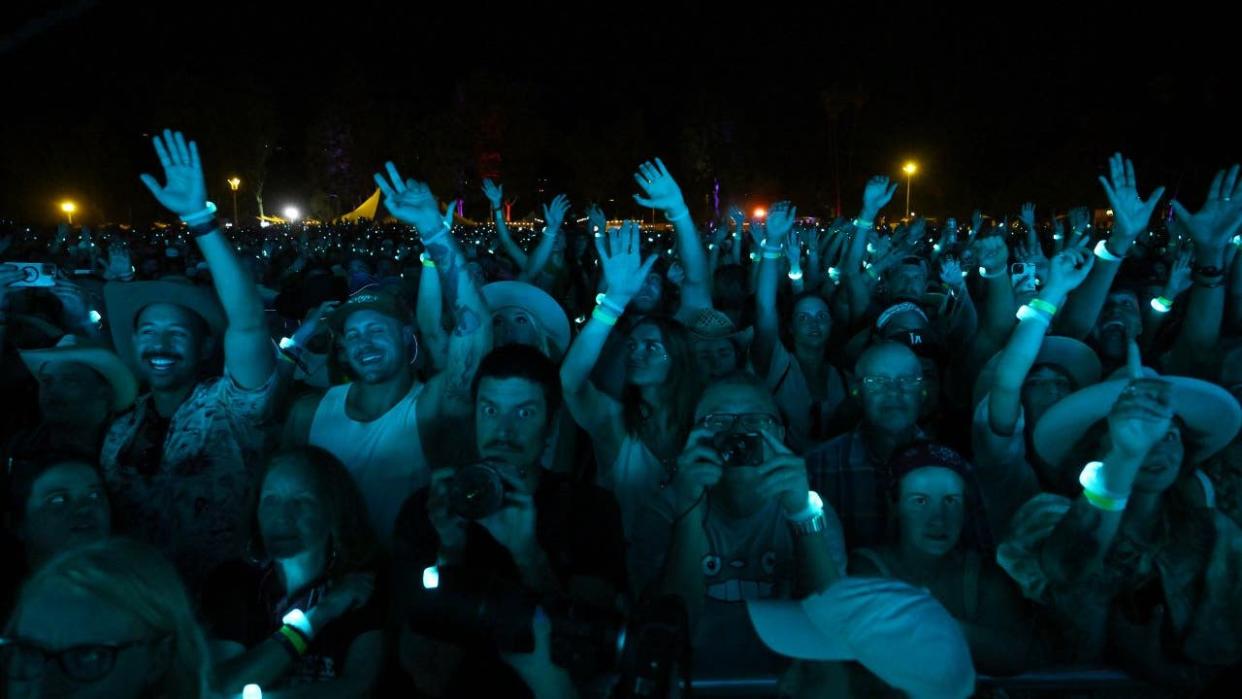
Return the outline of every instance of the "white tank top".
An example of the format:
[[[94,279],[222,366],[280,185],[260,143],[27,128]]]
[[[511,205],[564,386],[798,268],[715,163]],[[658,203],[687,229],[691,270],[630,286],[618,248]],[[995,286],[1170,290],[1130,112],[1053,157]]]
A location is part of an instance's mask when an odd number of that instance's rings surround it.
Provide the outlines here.
[[[668,474],[662,463],[640,438],[626,435],[610,468],[598,472],[597,483],[600,487],[612,491],[621,511],[623,526],[628,537],[632,532],[635,519],[642,508],[660,495]]]
[[[369,422],[354,421],[346,415],[346,401],[350,388],[349,384],[330,388],[318,404],[310,429],[309,444],[327,450],[337,457],[354,477],[368,508],[369,519],[381,544],[391,549],[394,525],[401,506],[409,495],[429,484],[429,468],[421,444],[417,421],[416,404],[423,385],[419,383],[399,402],[377,419]]]

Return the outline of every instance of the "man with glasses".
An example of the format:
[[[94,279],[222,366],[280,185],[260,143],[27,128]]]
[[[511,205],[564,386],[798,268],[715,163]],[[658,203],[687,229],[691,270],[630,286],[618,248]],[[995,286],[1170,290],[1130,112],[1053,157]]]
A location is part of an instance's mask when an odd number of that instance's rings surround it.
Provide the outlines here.
[[[851,394],[862,407],[862,420],[859,427],[806,453],[806,462],[810,485],[840,516],[846,540],[852,547],[881,545],[885,541],[889,504],[885,496],[887,463],[893,454],[922,436],[917,423],[925,392],[922,366],[918,357],[907,346],[894,342],[884,342],[870,347],[859,358]]]
[[[639,513],[631,547],[631,572],[637,593],[676,594],[686,599],[692,627],[696,678],[748,676],[776,672],[783,663],[764,648],[747,620],[745,600],[796,598],[824,588],[845,570],[845,550],[837,517],[808,487],[805,462],[783,444],[784,430],[770,394],[753,376],[738,373],[718,380],[705,391],[695,410],[695,425],[661,498]]]

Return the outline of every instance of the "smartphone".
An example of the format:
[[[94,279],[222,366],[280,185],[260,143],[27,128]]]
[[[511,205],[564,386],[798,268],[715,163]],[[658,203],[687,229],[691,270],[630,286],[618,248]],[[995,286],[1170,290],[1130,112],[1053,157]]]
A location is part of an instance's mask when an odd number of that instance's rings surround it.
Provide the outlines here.
[[[1011,281],[1015,292],[1021,293],[1025,292],[1030,293],[1036,291],[1036,269],[1034,265],[1023,263],[1012,263],[1010,271]]]
[[[29,262],[11,262],[3,263],[16,266],[23,275],[20,281],[12,283],[11,287],[51,287],[55,285],[55,266],[49,263]]]

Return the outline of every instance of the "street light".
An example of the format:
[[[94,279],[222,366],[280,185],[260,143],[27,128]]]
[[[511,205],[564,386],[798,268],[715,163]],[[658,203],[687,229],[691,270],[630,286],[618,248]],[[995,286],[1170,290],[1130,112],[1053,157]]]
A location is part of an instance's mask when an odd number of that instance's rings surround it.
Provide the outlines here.
[[[60,208],[67,216],[69,225],[73,225],[73,215],[76,210],[76,206],[74,202],[70,201],[61,202]]]
[[[227,181],[231,188],[233,200],[234,226],[238,226],[239,224],[237,205],[237,194],[241,181],[239,177],[232,177]]]
[[[766,217],[767,213],[766,209],[762,207],[757,207],[754,209],[753,216],[754,218],[761,219]]]
[[[907,175],[906,219],[909,219],[911,214],[910,209],[910,202],[912,181],[912,177],[917,171],[917,165],[912,161],[905,163],[902,169]]]
[[[283,210],[284,217],[292,223],[296,223],[300,217],[300,211],[296,207],[290,206]]]

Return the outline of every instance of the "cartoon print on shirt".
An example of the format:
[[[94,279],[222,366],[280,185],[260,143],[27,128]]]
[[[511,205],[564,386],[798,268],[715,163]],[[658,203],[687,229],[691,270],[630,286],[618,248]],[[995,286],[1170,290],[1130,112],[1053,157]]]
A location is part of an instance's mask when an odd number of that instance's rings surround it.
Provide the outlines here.
[[[704,557],[702,566],[705,577],[708,578],[707,597],[718,601],[735,602],[758,599],[768,599],[773,597],[776,580],[777,556],[776,551],[766,550],[756,561],[748,561],[743,558],[734,558],[723,566],[721,557],[710,553]]]

